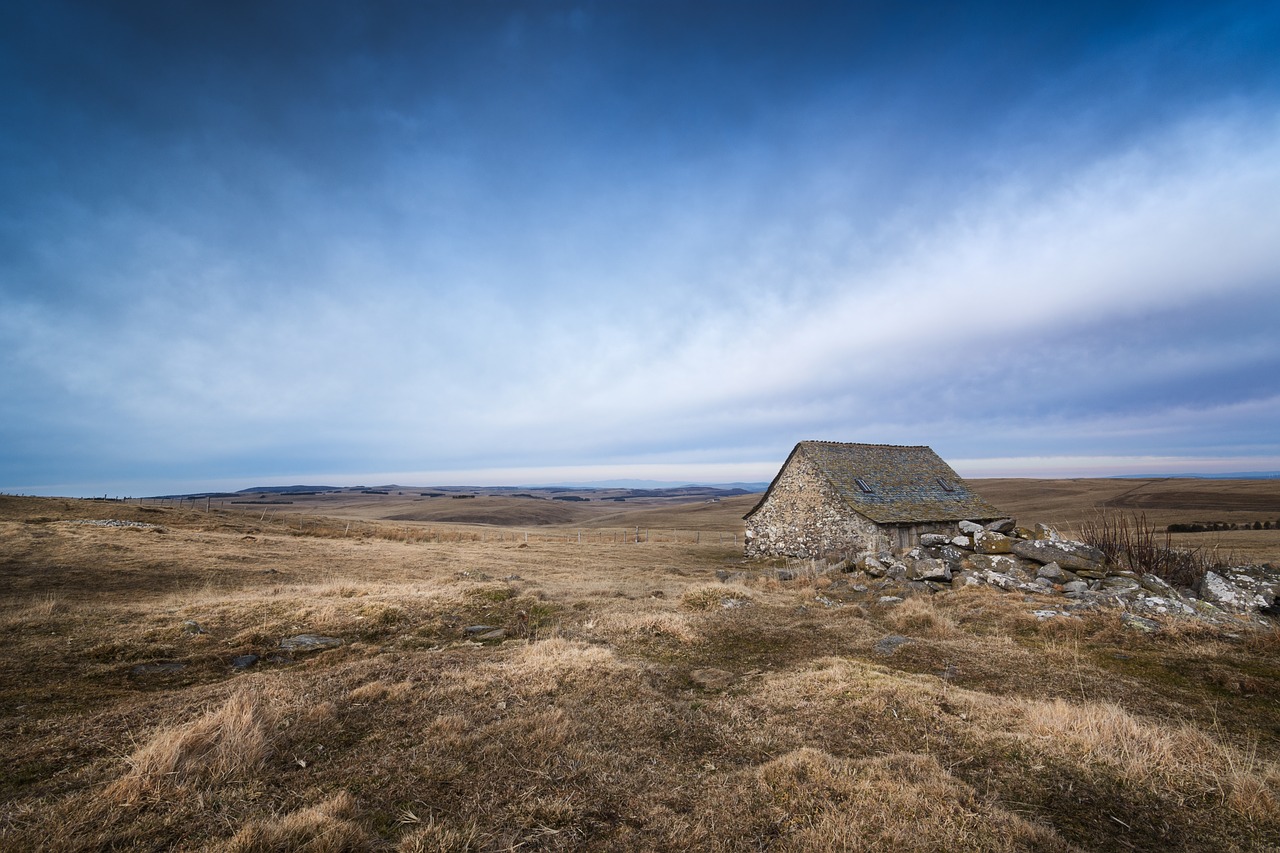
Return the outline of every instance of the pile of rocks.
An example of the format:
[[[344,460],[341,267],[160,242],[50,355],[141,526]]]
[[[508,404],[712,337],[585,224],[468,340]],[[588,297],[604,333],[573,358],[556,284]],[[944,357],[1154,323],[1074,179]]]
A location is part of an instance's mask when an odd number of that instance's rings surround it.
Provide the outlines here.
[[[1197,588],[1176,588],[1154,574],[1139,574],[1112,564],[1101,550],[1085,543],[1066,539],[1050,526],[1018,527],[1014,519],[1004,519],[984,525],[963,520],[952,534],[924,534],[919,545],[900,553],[862,554],[850,568],[890,583],[880,584],[887,593],[889,586],[900,586],[903,592],[934,592],[982,584],[1035,597],[1045,605],[1033,611],[1043,619],[1106,606],[1119,607],[1138,615],[1187,615],[1225,623],[1241,618],[1268,625],[1267,617],[1280,616],[1276,599],[1280,591],[1280,571],[1271,565],[1239,566],[1207,572]]]

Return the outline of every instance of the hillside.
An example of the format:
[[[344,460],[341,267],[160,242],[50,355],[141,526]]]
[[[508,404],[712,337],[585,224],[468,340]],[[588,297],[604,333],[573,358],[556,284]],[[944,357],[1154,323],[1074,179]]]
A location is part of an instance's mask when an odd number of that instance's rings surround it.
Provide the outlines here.
[[[570,535],[570,529],[397,522],[296,510],[298,505],[219,508],[0,497],[0,768],[0,849],[355,850],[652,850],[1245,851],[1280,846],[1280,631],[1165,617],[1153,633],[1135,629],[1114,610],[1086,609],[1045,621],[1027,595],[976,587],[885,601],[879,580],[805,561],[743,561],[738,547],[713,536],[635,539]],[[631,509],[595,516],[599,524],[695,530],[741,516],[752,497]],[[1060,492],[1031,493],[1021,483],[1022,499],[1059,501],[1059,512],[1080,514]],[[491,511],[514,498],[432,499]],[[1280,557],[1280,531],[1266,531],[1272,559]],[[1075,493],[1092,503],[1110,486]]]

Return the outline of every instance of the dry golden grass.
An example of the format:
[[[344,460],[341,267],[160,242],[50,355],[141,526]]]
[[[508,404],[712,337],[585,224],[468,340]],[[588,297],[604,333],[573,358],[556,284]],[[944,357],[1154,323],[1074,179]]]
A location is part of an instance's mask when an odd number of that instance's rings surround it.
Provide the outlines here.
[[[164,729],[154,734],[127,759],[128,772],[104,790],[103,797],[127,808],[149,799],[162,799],[170,795],[173,789],[194,785],[209,787],[252,776],[267,756],[270,720],[265,718],[258,696],[242,690],[232,694],[225,703],[190,723]]]
[[[202,513],[87,502],[0,500],[0,800],[0,850],[356,850],[1257,850],[1280,844],[1277,704],[1280,700],[1279,633],[1233,631],[1171,620],[1156,636],[1134,634],[1111,612],[1039,621],[1021,596],[983,588],[880,606],[876,589],[855,593],[846,576],[815,564],[789,566],[793,581],[713,540],[620,544],[485,536],[426,541],[326,521],[267,527],[256,513]],[[279,641],[303,632],[337,636],[344,644],[328,651],[288,655]],[[158,524],[164,531],[68,524],[112,512]],[[502,627],[506,638],[477,641],[473,626]],[[244,672],[230,662],[250,653],[260,660]],[[745,573],[729,584],[715,580],[722,569]]]

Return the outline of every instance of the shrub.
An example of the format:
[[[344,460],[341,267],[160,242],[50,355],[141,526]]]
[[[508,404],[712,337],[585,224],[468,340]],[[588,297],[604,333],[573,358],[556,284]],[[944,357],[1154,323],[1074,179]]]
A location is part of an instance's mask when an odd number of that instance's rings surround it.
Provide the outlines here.
[[[1161,540],[1155,526],[1147,523],[1145,514],[1137,517],[1114,516],[1102,512],[1096,521],[1082,523],[1080,536],[1086,543],[1103,551],[1111,562],[1122,565],[1135,572],[1153,574],[1176,586],[1197,587],[1207,572],[1223,565],[1200,547],[1186,549],[1173,547],[1170,534],[1174,527],[1194,527],[1199,525],[1170,525]]]

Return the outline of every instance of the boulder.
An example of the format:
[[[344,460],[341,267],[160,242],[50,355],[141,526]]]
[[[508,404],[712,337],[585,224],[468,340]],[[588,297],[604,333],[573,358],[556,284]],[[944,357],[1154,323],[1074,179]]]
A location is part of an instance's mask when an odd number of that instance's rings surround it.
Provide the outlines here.
[[[990,571],[986,571],[979,574],[980,579],[987,583],[1000,589],[1007,591],[1013,590],[1019,588],[1019,582],[1012,577],[998,572]]]
[[[1063,539],[1056,529],[1048,525],[1041,523],[1037,523],[1034,532],[1034,538],[1038,540],[1057,541]]]
[[[1249,610],[1257,610],[1267,606],[1268,602],[1264,597],[1241,587],[1215,572],[1208,571],[1201,583],[1200,592],[1203,600],[1221,608],[1235,612],[1243,612]]]
[[[964,534],[976,534],[985,530],[986,529],[983,525],[968,521],[960,521],[958,525],[960,531]]]
[[[983,530],[974,535],[974,551],[980,554],[1006,554],[1011,553],[1013,540],[1001,533],[987,530]]]
[[[1140,631],[1146,633],[1154,633],[1160,629],[1159,623],[1149,619],[1129,613],[1121,613],[1121,620],[1125,627]]]
[[[1004,518],[988,523],[985,527],[986,530],[1004,534],[1010,534],[1015,530],[1016,524],[1016,520],[1012,518]]]
[[[1061,568],[1057,562],[1051,562],[1041,566],[1036,573],[1037,577],[1047,579],[1055,583],[1065,583],[1070,579],[1067,572]]]
[[[339,647],[344,644],[341,638],[310,634],[302,634],[280,640],[279,646],[282,650],[296,653],[310,652]]]
[[[873,651],[882,655],[891,655],[901,646],[908,644],[912,642],[910,638],[899,635],[888,635],[876,642],[873,647]]]
[[[929,533],[920,535],[920,545],[927,547],[931,547],[944,546],[949,542],[949,538],[945,534]]]
[[[1107,559],[1101,550],[1083,543],[1060,539],[1056,540],[1036,539],[1038,540],[1012,540],[1011,551],[1015,555],[1044,564],[1055,562],[1061,567],[1079,572],[1083,570],[1101,571]]]
[[[951,544],[956,547],[967,549],[972,548],[972,541],[969,536],[959,535],[950,540]]]
[[[944,561],[928,557],[924,557],[913,561],[908,565],[906,576],[909,580],[928,581],[950,581],[952,574],[951,570]]]

